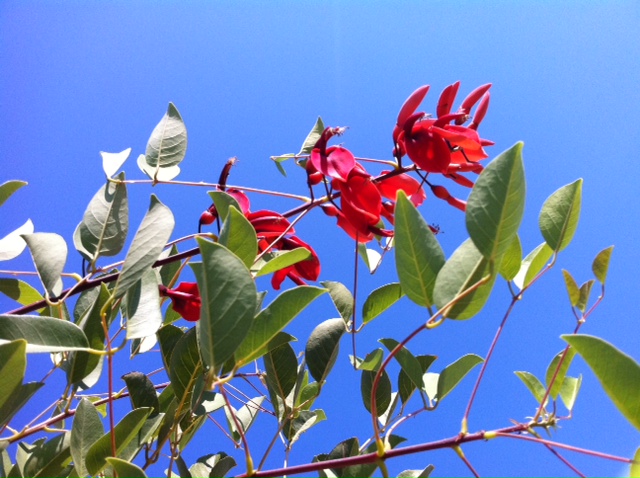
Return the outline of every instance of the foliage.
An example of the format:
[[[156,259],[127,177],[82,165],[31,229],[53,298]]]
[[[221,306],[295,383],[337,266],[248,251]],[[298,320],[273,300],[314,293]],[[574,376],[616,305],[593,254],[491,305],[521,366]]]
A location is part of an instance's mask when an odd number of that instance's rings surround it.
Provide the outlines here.
[[[570,375],[570,365],[577,354],[584,359],[616,406],[635,427],[640,429],[640,364],[600,338],[577,334],[603,298],[612,246],[597,253],[592,267],[595,278],[579,286],[567,270],[563,275],[576,325],[574,333],[561,336],[569,345],[551,360],[543,381],[527,371],[515,371],[537,402],[536,414],[510,426],[487,431],[469,431],[468,419],[478,389],[509,315],[528,290],[554,266],[558,256],[572,241],[580,217],[582,179],[557,189],[542,205],[538,224],[545,241],[524,257],[518,232],[523,218],[526,187],[521,142],[481,166],[492,143],[476,133],[489,105],[489,84],[472,91],[452,114],[459,83],[448,86],[439,98],[436,118],[417,110],[430,87],[419,87],[401,107],[394,133],[394,161],[372,161],[392,168],[374,177],[346,147],[327,145],[332,137],[342,135],[346,128],[326,127],[319,117],[298,153],[271,157],[283,175],[288,160],[305,169],[309,193],[300,206],[286,212],[252,211],[247,190],[225,186],[235,160],[229,160],[209,193],[214,203],[200,217],[198,234],[170,242],[175,215],[154,193],[138,230],[130,239],[128,189],[132,184],[202,185],[174,180],[186,155],[188,130],[173,103],[154,130],[137,164],[150,180],[127,180],[122,169],[132,150],[101,154],[107,181],[91,200],[72,238],[83,265],[81,274],[64,273],[69,254],[63,237],[53,233],[34,233],[30,221],[0,241],[0,260],[12,260],[28,247],[42,286],[40,291],[21,279],[0,278],[0,290],[21,306],[0,316],[0,422],[3,428],[1,476],[143,476],[158,460],[166,460],[167,476],[225,476],[239,464],[222,450],[187,465],[182,453],[197,436],[219,432],[207,422],[215,420],[230,441],[228,448],[241,447],[246,460],[240,465],[246,477],[318,472],[320,476],[370,476],[377,471],[387,477],[386,461],[401,455],[449,447],[476,473],[461,451],[464,444],[482,439],[527,437],[551,447],[557,444],[540,439],[539,430],[550,430],[571,416],[583,378]],[[319,422],[340,420],[313,406],[331,377],[346,335],[353,345],[352,365],[359,375],[363,416],[370,416],[373,434],[365,441],[346,436],[329,453],[320,453],[307,463],[267,471],[264,464],[279,437],[287,452]],[[296,235],[295,224],[315,208],[321,210],[353,239],[371,273],[382,260],[395,260],[398,281],[379,285],[366,296],[360,313],[355,306],[356,289],[332,280],[308,286],[318,279],[321,259],[311,245]],[[437,356],[411,353],[411,340],[449,322],[472,319],[484,309],[496,283],[505,280],[512,295],[497,333],[484,358],[467,352],[446,367],[436,366]],[[439,403],[480,366],[458,435],[407,446],[395,431],[413,415],[437,412]],[[15,418],[47,380],[24,383],[29,353],[49,353],[67,384],[51,418],[37,417],[26,425]],[[405,297],[425,312],[415,318],[415,330],[405,337],[383,337],[363,358],[355,353],[358,333],[373,320],[385,320],[386,312]],[[428,225],[418,208],[426,198],[427,185],[435,197],[464,212],[469,237],[447,259],[438,239],[438,228]],[[159,344],[158,366],[166,371],[168,383],[155,382],[153,374],[133,371],[122,376],[127,389],[115,392],[114,362],[128,360],[126,343],[133,354],[148,353]],[[301,349],[285,329],[322,295],[331,300],[339,317],[320,319]],[[274,420],[273,437],[263,440],[267,450],[259,463],[252,454],[251,426],[268,415]],[[296,284],[265,304],[265,293],[258,290],[257,278],[270,275],[276,291],[287,278]],[[472,189],[467,202],[452,196],[445,187],[430,182],[438,175]],[[11,180],[0,186],[0,205],[26,183]],[[113,402],[129,398],[132,411],[117,419]],[[399,476],[430,476],[432,464],[421,470],[405,470]],[[106,267],[104,259],[124,252],[124,260]],[[102,376],[106,377],[106,397],[97,391]],[[179,251],[177,246],[194,239],[196,247]],[[216,222],[217,234],[201,230]],[[400,368],[396,375],[388,366],[394,359]],[[560,401],[570,415],[559,415]],[[251,193],[280,194],[254,188]],[[479,175],[474,185],[467,173]],[[185,281],[191,271],[197,282]],[[77,282],[63,290],[70,278]]]

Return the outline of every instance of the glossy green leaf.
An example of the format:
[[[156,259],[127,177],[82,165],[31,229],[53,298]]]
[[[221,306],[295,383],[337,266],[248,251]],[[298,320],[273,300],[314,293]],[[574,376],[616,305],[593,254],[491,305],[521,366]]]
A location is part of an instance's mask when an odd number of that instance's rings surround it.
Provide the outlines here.
[[[310,258],[311,254],[309,250],[303,247],[300,247],[295,249],[287,251],[273,251],[264,255],[259,262],[252,267],[252,271],[256,270],[256,277],[262,276],[285,268]]]
[[[239,204],[235,198],[227,193],[222,191],[215,190],[213,191],[208,191],[208,193],[214,203],[216,209],[219,217],[221,221],[226,221],[229,209],[232,206],[236,208],[239,212],[241,208]]]
[[[129,396],[133,409],[147,407],[153,409],[150,415],[150,419],[159,413],[159,403],[157,394],[153,382],[144,374],[140,372],[130,372],[122,376],[122,378],[126,384],[129,392]]]
[[[1,428],[8,424],[13,417],[17,412],[21,411],[30,398],[42,387],[44,386],[44,382],[28,382],[30,383],[21,384],[5,397],[3,404],[0,408],[0,428]]]
[[[592,270],[595,276],[600,283],[604,284],[606,280],[607,275],[611,256],[614,246],[609,247],[604,249],[597,254],[592,264]]]
[[[522,246],[518,235],[516,234],[508,247],[502,257],[499,268],[499,272],[505,280],[510,281],[514,280],[520,269],[522,258]]]
[[[364,359],[354,358],[350,356],[356,367],[359,370],[377,371],[381,364],[384,357],[383,349],[379,348],[367,354]]]
[[[417,387],[421,388],[423,384],[422,378],[423,374],[422,367],[418,360],[406,347],[402,346],[398,352],[396,353],[394,357],[398,362],[407,375],[414,384]],[[394,339],[388,338],[378,339],[391,353],[400,343]]]
[[[315,425],[325,420],[326,420],[326,413],[322,410],[318,409],[313,411],[305,410],[300,411],[295,418],[286,420],[282,431],[289,442],[289,448],[299,439],[301,435]]]
[[[106,182],[94,196],[87,207],[82,220],[75,230],[73,239],[75,248],[89,261],[94,261],[100,256],[113,256],[119,253],[124,246],[128,232],[129,224],[127,191],[125,183]],[[116,179],[123,182],[125,178],[124,173],[120,173]]]
[[[631,357],[622,352],[609,343],[597,337],[586,335],[562,335],[561,338],[569,343],[584,360],[597,377],[605,391],[619,410],[633,426],[640,430],[640,365]]]
[[[175,224],[174,218],[170,209],[162,203],[152,194],[149,208],[134,238],[125,258],[122,270],[115,285],[114,298],[121,297],[140,280],[149,268],[155,263],[170,237]]]
[[[363,322],[367,323],[377,317],[384,312],[395,303],[404,296],[401,285],[398,283],[390,283],[376,289],[371,292],[365,301],[362,312]]]
[[[67,463],[70,461],[70,433],[66,432],[58,435],[44,442],[39,444],[31,450],[29,457],[26,461],[23,468],[24,476],[36,478],[44,477],[60,476]]]
[[[553,254],[553,250],[545,242],[536,247],[536,248],[523,259],[518,273],[514,279],[514,283],[521,289],[522,289],[530,285],[532,281],[537,275],[546,265]]]
[[[18,190],[23,186],[27,185],[27,182],[18,180],[11,180],[3,183],[0,187],[0,207]]]
[[[578,286],[575,280],[572,275],[568,271],[563,269],[562,271],[565,283],[571,306],[574,307],[578,304],[580,297],[580,291]]]
[[[272,403],[277,417],[282,417],[284,413],[284,408],[280,408],[278,405],[285,402],[288,396],[293,389],[296,383],[298,374],[298,361],[295,353],[292,347],[288,343],[273,349],[263,357],[265,367],[266,375],[265,379],[272,398]]]
[[[466,223],[468,232],[476,247],[486,259],[498,262],[514,240],[523,217],[526,189],[522,156],[523,143],[519,142],[498,156],[486,166],[475,183],[467,202],[466,213]]]
[[[87,476],[89,473],[85,465],[85,459],[89,449],[96,442],[104,435],[104,428],[98,412],[90,401],[86,398],[82,398],[79,403],[75,413],[71,431],[70,444],[70,449],[76,470],[79,476]]]
[[[26,353],[49,352],[60,352],[76,350],[87,350],[89,346],[86,336],[78,326],[72,323],[50,317],[46,317],[26,315],[13,315],[5,314],[0,316],[0,342],[22,339],[27,341]]]
[[[578,378],[567,376],[565,376],[562,386],[560,390],[560,396],[567,409],[571,411],[574,405],[581,386],[582,378],[581,374]]]
[[[474,354],[467,354],[446,367],[440,374],[438,382],[437,398],[439,402],[452,391],[469,372],[477,365],[484,361],[482,358]]]
[[[118,153],[100,152],[102,160],[102,166],[107,178],[111,178],[120,168],[128,158],[132,150],[131,148],[128,148]]]
[[[640,478],[640,448],[638,448],[634,456],[633,461],[630,468],[630,478]]]
[[[576,307],[584,313],[587,309],[589,298],[591,293],[592,287],[595,281],[592,279],[580,285],[579,295],[579,299]]]
[[[28,305],[43,300],[44,298],[36,289],[26,282],[18,279],[6,278],[0,278],[0,292],[12,299],[16,301],[21,305]]]
[[[231,357],[247,335],[252,324],[256,308],[257,292],[255,284],[248,269],[239,258],[223,246],[198,238],[197,240],[201,253],[203,262],[190,264],[196,276],[201,296],[201,318],[196,327],[198,334],[198,341],[204,365],[216,372]]]
[[[116,455],[119,455],[136,436],[151,412],[150,408],[140,408],[130,412],[115,426],[116,450]],[[112,456],[111,443],[111,432],[108,432],[97,440],[88,450],[85,459],[86,467],[90,475],[95,475],[101,471],[107,463],[106,458]]]
[[[170,357],[170,366],[168,373],[174,392],[179,404],[182,404],[182,413],[190,406],[194,387],[197,379],[203,372],[203,368],[198,347],[196,330],[193,328],[187,332],[176,342],[172,353]]]
[[[319,454],[314,457],[313,462],[319,462],[332,460],[336,460],[359,455],[359,444],[358,439],[354,437],[346,440],[340,443],[328,454]],[[346,477],[366,476],[361,473],[360,466],[356,465],[342,468],[333,468],[329,470],[323,470],[319,471],[320,477],[335,477],[339,478]]]
[[[524,383],[538,403],[541,403],[544,397],[547,392],[547,390],[540,380],[533,374],[528,372],[521,371],[519,372],[514,372],[519,379]]]
[[[434,299],[437,306],[442,309],[447,304],[490,274],[490,262],[480,253],[471,240],[467,239],[453,254],[440,271],[437,278],[434,291]],[[471,318],[482,309],[488,298],[495,282],[495,274],[487,282],[458,300],[444,311],[444,317],[460,320]]]
[[[319,116],[316,121],[313,127],[305,139],[298,154],[298,155],[307,154],[311,153],[317,142],[320,138],[325,128],[324,124],[321,117]]]
[[[415,384],[409,377],[405,371],[401,369],[398,376],[398,394],[403,404],[406,403],[416,389],[417,388]],[[418,388],[424,390],[424,376],[433,362],[438,358],[432,355],[419,355],[415,357],[417,359],[421,369],[421,376],[420,385]]]
[[[434,287],[438,273],[445,263],[445,258],[443,250],[426,222],[402,190],[399,189],[395,209],[395,255],[398,277],[404,293],[417,304],[424,307],[431,307],[434,302]]]
[[[26,243],[21,236],[25,234],[30,234],[34,232],[34,227],[32,222],[29,218],[22,226],[8,234],[0,240],[0,261],[7,261],[19,256],[26,247]]]
[[[117,472],[118,476],[130,478],[146,478],[147,476],[143,469],[134,464],[124,460],[118,458],[110,457],[106,457],[106,460],[111,467]]]
[[[324,382],[334,364],[338,354],[340,340],[345,331],[345,325],[343,319],[329,319],[316,326],[309,338],[306,345],[305,354],[306,362],[312,377],[321,384]]]
[[[314,300],[327,290],[311,286],[300,286],[281,292],[271,304],[261,311],[251,323],[249,332],[235,354],[237,364],[246,364],[258,358],[262,353],[266,353],[265,346]]]
[[[247,432],[253,424],[259,413],[261,405],[265,398],[264,396],[260,396],[249,400],[249,401],[238,410],[233,409],[231,410],[226,406],[224,407],[228,423],[233,437],[237,443],[240,439],[240,434],[236,426],[236,421],[233,419],[232,414],[234,415],[239,424],[242,429],[243,433]]]
[[[169,374],[171,367],[171,356],[178,341],[185,333],[179,328],[171,324],[167,324],[160,328],[156,333],[160,346],[164,368]]]
[[[153,131],[148,141],[145,156],[145,160],[148,165],[154,168],[166,168],[178,165],[185,157],[187,145],[187,133],[185,125],[178,111],[173,103],[169,103],[167,112],[156,126]]]
[[[168,287],[172,287],[175,282],[177,278],[176,274],[181,270],[182,261],[172,261],[174,262],[169,262],[158,268],[160,275],[160,279],[162,284]],[[167,258],[180,254],[175,244],[170,247],[170,249],[166,249],[160,254],[159,259]]]
[[[255,260],[258,248],[257,239],[255,230],[247,218],[235,207],[230,206],[226,219],[223,224],[219,239],[219,243],[227,248],[241,259],[247,268],[251,267]]]
[[[564,249],[572,240],[578,225],[581,207],[582,186],[583,180],[579,179],[574,182],[562,187],[553,193],[545,202],[542,207],[539,218],[539,227],[546,242],[553,251],[558,252]]]
[[[376,416],[379,417],[385,413],[391,402],[391,395],[392,393],[391,382],[385,369],[380,377],[376,391]],[[372,397],[373,385],[377,372],[364,370],[361,376],[361,393],[364,406],[369,413],[372,413]]]
[[[160,328],[163,319],[160,307],[160,299],[158,285],[159,278],[155,269],[146,269],[136,284],[131,287],[127,292],[125,299],[126,335],[127,339],[135,339],[147,337],[153,335]]]
[[[353,317],[353,311],[354,299],[349,289],[343,283],[332,281],[322,281],[321,285],[326,288],[329,292],[331,299],[340,315],[343,319],[345,323],[349,323]]]
[[[575,349],[569,348],[565,354],[564,350],[558,353],[552,360],[547,369],[545,377],[545,383],[548,388],[557,369],[558,371],[552,387],[549,394],[551,398],[555,400],[562,387],[564,380],[575,354]],[[564,354],[564,358],[559,369],[558,366]]]
[[[2,392],[0,395],[0,408],[8,401],[12,393],[21,386],[26,370],[26,349],[27,343],[23,340],[16,340],[11,342],[0,345],[0,389]]]

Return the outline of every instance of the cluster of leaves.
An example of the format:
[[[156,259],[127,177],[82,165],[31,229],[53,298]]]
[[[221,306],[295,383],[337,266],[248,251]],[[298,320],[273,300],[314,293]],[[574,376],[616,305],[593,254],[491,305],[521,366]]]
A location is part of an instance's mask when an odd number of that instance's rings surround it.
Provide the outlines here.
[[[537,438],[536,429],[553,427],[558,420],[555,403],[559,396],[569,412],[576,401],[582,378],[567,375],[574,354],[582,355],[618,408],[636,428],[640,428],[640,365],[602,339],[575,333],[602,299],[612,247],[599,253],[593,263],[594,279],[579,287],[568,272],[563,271],[577,329],[565,338],[568,347],[552,360],[543,382],[528,372],[516,372],[540,404],[536,416],[510,428],[470,433],[466,423],[474,398],[470,398],[461,433],[438,442],[399,447],[404,440],[393,431],[407,419],[406,404],[421,402],[421,411],[430,412],[477,366],[482,364],[474,395],[499,335],[484,358],[468,353],[435,374],[433,355],[414,355],[407,346],[414,336],[452,320],[467,320],[481,312],[500,277],[508,283],[513,297],[504,320],[524,293],[555,264],[557,256],[571,242],[579,220],[582,180],[560,188],[543,204],[539,220],[544,242],[523,258],[518,232],[523,215],[526,191],[521,142],[495,158],[480,175],[467,202],[466,221],[469,236],[448,259],[425,219],[401,190],[397,195],[393,243],[398,280],[369,292],[358,315],[351,290],[339,282],[325,281],[319,286],[299,285],[280,293],[266,306],[254,280],[309,258],[306,249],[259,254],[255,230],[233,197],[220,190],[210,192],[222,225],[218,235],[202,234],[195,238],[198,248],[179,252],[175,243],[168,244],[175,223],[170,209],[152,194],[149,207],[121,263],[104,267],[98,261],[122,253],[129,235],[127,182],[120,168],[131,152],[102,155],[107,182],[94,196],[74,234],[74,244],[86,267],[72,287],[63,291],[62,279],[68,248],[61,235],[34,232],[30,221],[0,241],[0,260],[10,260],[29,247],[44,293],[19,279],[0,278],[0,291],[19,302],[21,308],[0,316],[0,423],[3,429],[0,476],[140,476],[169,449],[168,476],[196,476],[225,476],[237,463],[223,451],[204,456],[189,467],[180,455],[211,416],[224,418],[230,439],[244,449],[246,476],[271,476],[318,471],[321,476],[370,476],[379,467],[386,476],[385,459],[446,446],[459,451],[464,442],[525,433]],[[248,430],[263,411],[277,420],[269,451],[280,436],[287,451],[315,425],[331,418],[314,406],[332,372],[344,334],[356,334],[355,318],[360,316],[364,327],[405,296],[427,312],[409,337],[379,339],[383,347],[351,360],[360,375],[363,406],[372,417],[373,437],[361,444],[357,437],[344,440],[328,453],[317,455],[310,463],[281,470],[263,470],[265,458],[256,466],[250,452]],[[187,131],[175,106],[171,106],[152,134],[145,154],[137,162],[153,183],[173,181],[186,154]],[[9,424],[45,382],[23,383],[29,353],[49,353],[66,376],[66,388],[51,418],[23,427]],[[201,319],[191,328],[179,325],[180,318],[159,293],[159,286],[174,287],[187,263],[196,277],[201,299]],[[113,359],[127,360],[126,343],[133,354],[146,353],[157,344],[169,383],[153,383],[150,374],[132,372],[125,375],[126,391],[113,392]],[[323,321],[309,334],[303,354],[297,354],[286,327],[323,293],[329,295],[341,317]],[[228,389],[246,381],[261,393],[234,407]],[[128,395],[133,409],[115,424],[113,402]],[[73,416],[72,429],[27,441]],[[25,183],[12,181],[0,186],[0,204]],[[106,368],[108,387],[106,398],[92,392]],[[394,386],[386,367],[394,358],[401,368]],[[319,133],[314,127],[300,154],[308,154]],[[400,476],[428,476],[433,466],[407,471]],[[590,302],[590,293],[597,280],[602,289],[598,299]],[[15,459],[10,458],[7,447],[19,443]],[[307,202],[304,212],[329,198]],[[113,344],[120,330],[126,331],[121,343]]]

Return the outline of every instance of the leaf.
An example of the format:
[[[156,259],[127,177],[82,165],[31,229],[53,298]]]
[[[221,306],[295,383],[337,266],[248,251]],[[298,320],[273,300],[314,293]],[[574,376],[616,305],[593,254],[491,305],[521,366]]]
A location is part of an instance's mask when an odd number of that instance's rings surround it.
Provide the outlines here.
[[[530,391],[536,400],[540,405],[546,393],[546,390],[544,386],[537,377],[530,373],[525,371],[517,371],[513,373],[515,373]]]
[[[239,204],[235,198],[227,193],[222,191],[215,190],[213,191],[208,191],[208,193],[214,203],[220,219],[222,221],[226,221],[229,209],[232,206],[236,208],[239,212],[241,208]]]
[[[511,245],[516,235],[524,213],[526,188],[522,155],[523,142],[518,142],[493,160],[482,172],[476,182],[469,196],[466,209],[466,225],[470,236],[477,248],[485,258],[498,264],[504,254]]]
[[[545,202],[542,207],[539,218],[539,226],[545,240],[551,249],[555,252],[559,252],[565,248],[571,241],[575,233],[578,224],[581,206],[582,186],[583,180],[579,179],[574,182],[562,187],[553,193]]]
[[[380,264],[382,256],[379,252],[373,249],[367,248],[364,243],[358,243],[357,249],[359,254],[363,260],[368,269],[371,274],[374,274]]]
[[[364,359],[352,358],[357,369],[360,370],[377,371],[379,368],[382,362],[384,354],[382,349],[379,348],[367,354]]]
[[[76,469],[79,476],[87,476],[89,473],[85,466],[85,458],[91,446],[100,439],[104,433],[103,425],[99,414],[92,403],[87,398],[82,398],[76,410],[71,431],[70,444],[71,455]]]
[[[0,342],[22,339],[27,342],[26,353],[49,352],[61,352],[75,350],[87,350],[89,346],[86,336],[78,326],[66,321],[49,317],[2,314],[0,318]]]
[[[182,408],[181,412],[187,410],[191,403],[193,391],[197,378],[203,374],[203,367],[198,349],[196,329],[192,328],[187,332],[176,342],[172,353],[170,357],[170,366],[168,373],[174,392],[179,404]]]
[[[405,371],[401,368],[398,378],[398,393],[403,404],[406,403],[416,389],[415,383],[411,380]],[[419,355],[416,356],[421,368],[421,379],[419,389],[427,391],[424,384],[424,377],[432,363],[437,359],[437,356],[429,355]]]
[[[580,335],[562,335],[561,338],[570,344],[585,361],[599,380],[604,390],[619,410],[633,426],[640,430],[640,365],[629,356],[619,350],[609,343],[597,337],[578,334]]]
[[[23,471],[25,476],[34,477],[43,477],[60,476],[70,457],[70,449],[69,445],[70,437],[70,433],[66,432],[58,435],[51,439],[39,444],[32,450],[24,465]]]
[[[0,292],[3,293],[12,299],[16,301],[21,305],[28,305],[45,299],[38,291],[26,282],[17,279],[7,278],[0,278]]]
[[[132,148],[128,148],[118,153],[99,152],[102,158],[102,166],[107,178],[111,178],[120,168],[128,158],[131,152]]]
[[[285,268],[305,260],[311,257],[311,254],[309,250],[303,247],[299,247],[288,251],[274,251],[264,255],[260,261],[251,269],[256,271],[256,278]]]
[[[403,370],[414,384],[417,387],[422,388],[423,384],[422,378],[423,374],[422,367],[418,359],[405,347],[403,345],[394,357],[398,362]],[[378,339],[391,353],[400,343],[394,339],[388,338],[390,339]]]
[[[580,389],[582,380],[581,374],[578,378],[567,376],[565,377],[560,390],[560,396],[567,409],[571,411],[574,405],[577,398],[578,393]]]
[[[145,408],[140,408],[130,412],[115,426],[116,450],[118,456],[136,436],[138,432],[151,412],[151,409]],[[108,432],[96,441],[89,449],[86,455],[85,463],[89,474],[94,475],[98,474],[104,467],[107,463],[106,458],[112,456],[111,443],[111,432]]]
[[[146,478],[147,476],[143,469],[134,464],[124,460],[118,458],[110,457],[106,457],[106,460],[110,466],[111,465],[119,476],[130,478]]]
[[[584,313],[586,310],[592,287],[595,281],[592,279],[581,285],[579,292],[579,299],[577,304],[577,308]]]
[[[310,154],[315,146],[315,145],[320,138],[325,128],[322,120],[319,115],[313,127],[305,139],[297,156],[304,154]]]
[[[234,467],[238,465],[237,464],[234,458],[230,456],[227,456],[225,453],[221,452],[213,456],[218,457],[209,473],[208,477],[221,477],[226,476],[229,471]]]
[[[395,208],[395,254],[398,277],[404,293],[417,304],[424,307],[431,307],[434,302],[434,289],[438,273],[445,263],[445,258],[443,250],[428,225],[403,191],[399,190],[397,194],[397,200]]]
[[[566,356],[565,356],[549,394],[552,399],[556,400],[564,381],[564,379],[575,354],[575,349],[569,348],[566,352]],[[565,355],[565,351],[563,350],[554,357],[548,367],[546,372],[545,379],[546,386],[549,387],[552,379],[560,362],[561,358]]]
[[[202,263],[190,263],[196,276],[201,296],[201,319],[196,325],[199,346],[203,364],[215,372],[232,356],[245,338],[252,324],[257,302],[257,289],[249,271],[239,258],[223,246],[197,238],[202,257]]]
[[[245,364],[257,359],[262,353],[266,353],[265,346],[312,302],[327,290],[311,286],[299,286],[280,293],[273,302],[259,313],[252,322],[248,333],[235,354],[237,364]]]
[[[154,385],[146,375],[140,372],[130,372],[122,376],[122,378],[126,383],[133,409],[149,407],[152,411],[148,418],[154,418],[159,412],[159,403],[157,394]]]
[[[434,291],[434,300],[439,309],[455,299],[489,275],[490,269],[490,262],[480,253],[471,240],[467,239],[453,254],[440,271],[437,278]],[[448,318],[461,320],[471,318],[480,311],[488,299],[495,281],[495,274],[488,281],[463,297],[457,300],[454,304],[443,311],[443,315]]]
[[[26,342],[23,340],[17,340],[0,345],[0,389],[3,393],[0,396],[0,408],[9,400],[10,396],[22,383],[26,369]]]
[[[528,287],[537,275],[545,266],[553,254],[553,250],[544,241],[523,259],[519,272],[513,280],[516,285],[521,289]]]
[[[120,182],[107,182],[94,196],[88,205],[81,222],[77,226],[73,236],[74,246],[82,256],[91,262],[95,262],[99,256],[113,256],[119,253],[124,248],[129,226],[127,189],[124,182],[125,176],[123,172],[116,177]]]
[[[153,181],[171,181],[180,174],[181,170],[179,166],[171,166],[162,168],[158,168],[150,165],[147,163],[145,155],[141,154],[138,157],[136,162],[140,170]]]
[[[440,374],[438,385],[437,398],[439,402],[452,391],[467,374],[477,365],[484,361],[482,358],[474,354],[467,354],[446,367]]]
[[[279,420],[285,415],[285,407],[280,408],[280,404],[285,402],[289,394],[293,389],[296,383],[298,363],[296,355],[291,346],[287,343],[273,349],[263,357],[265,367],[266,375],[265,379],[271,396],[272,405]]]
[[[580,291],[576,282],[572,275],[568,271],[563,269],[562,271],[565,283],[571,306],[574,307],[578,304],[580,297]]]
[[[343,319],[345,323],[349,323],[352,319],[353,315],[354,298],[349,289],[343,283],[332,281],[324,281],[320,283],[329,291],[331,299],[340,315]]]
[[[294,443],[298,440],[303,433],[307,431],[313,426],[327,419],[324,411],[319,409],[314,411],[304,410],[300,411],[295,418],[292,419],[288,418],[283,428],[283,432],[288,441],[288,448],[290,449]]]
[[[125,298],[126,334],[127,339],[135,339],[148,337],[153,335],[159,329],[162,324],[162,314],[160,308],[160,299],[158,285],[158,277],[156,271],[152,269],[147,269],[143,273],[138,282],[132,287],[128,291]]]
[[[375,410],[376,417],[379,417],[385,413],[391,402],[391,383],[386,370],[383,370],[379,380],[376,392],[376,412]],[[366,370],[362,372],[361,381],[361,393],[364,405],[368,412],[372,414],[372,397],[373,385],[377,372],[378,371],[368,371]]]
[[[20,255],[26,246],[26,243],[21,235],[33,233],[34,229],[32,221],[29,218],[22,226],[10,233],[0,240],[0,261],[10,260]]]
[[[0,187],[0,207],[18,190],[22,187],[28,184],[27,182],[18,180],[11,180],[3,183]]]
[[[44,382],[30,382],[25,384],[21,384],[9,394],[0,409],[0,428],[8,424],[15,414],[23,409],[25,405],[28,401],[40,388],[44,386]]]
[[[243,433],[247,432],[253,424],[260,409],[261,405],[265,398],[265,396],[262,396],[251,399],[237,411],[234,409],[231,410],[225,405],[225,412],[230,429],[232,431],[233,439],[237,442],[241,439],[240,434],[237,430],[236,423],[232,416],[233,413],[242,429]]]
[[[153,131],[148,141],[145,156],[146,163],[157,170],[161,168],[167,168],[178,165],[185,157],[187,145],[187,132],[183,121],[178,111],[173,103],[169,103],[167,112],[156,126]]]
[[[255,230],[249,221],[239,210],[232,206],[230,206],[219,237],[219,243],[227,248],[241,259],[247,268],[251,267],[255,260],[258,248],[258,244]]]
[[[121,297],[142,278],[146,271],[155,263],[172,233],[175,223],[173,215],[168,207],[161,203],[157,197],[152,194],[149,209],[138,230],[126,255],[122,269],[114,288],[114,299]]]
[[[433,465],[429,465],[422,470],[405,470],[401,472],[398,476],[398,478],[428,478],[435,468]]]
[[[63,288],[61,277],[67,257],[67,246],[63,238],[57,234],[51,233],[34,233],[32,234],[25,234],[22,236],[30,250],[38,274],[49,296],[54,297],[61,293]]]
[[[405,295],[400,284],[401,283],[390,283],[378,288],[371,292],[371,293],[364,302],[362,314],[364,323],[367,323],[380,315]]]
[[[328,454],[319,454],[314,457],[313,462],[319,462],[340,459],[359,455],[359,444],[358,439],[354,437],[346,440],[340,443]],[[330,470],[323,470],[319,472],[320,476],[351,477],[364,476],[361,472],[361,465],[355,465],[353,466],[338,468],[333,468]],[[376,467],[371,472],[372,474]]]
[[[507,281],[513,281],[520,269],[522,258],[522,246],[519,237],[516,235],[509,246],[505,251],[500,263],[499,272]]]
[[[307,366],[312,377],[321,384],[324,382],[335,362],[339,349],[339,343],[342,336],[345,332],[345,325],[343,319],[329,319],[318,325],[312,332],[306,344],[305,355]]]
[[[611,246],[605,249],[604,249],[597,254],[592,264],[592,270],[598,281],[604,285],[608,271],[611,254],[614,246]]]

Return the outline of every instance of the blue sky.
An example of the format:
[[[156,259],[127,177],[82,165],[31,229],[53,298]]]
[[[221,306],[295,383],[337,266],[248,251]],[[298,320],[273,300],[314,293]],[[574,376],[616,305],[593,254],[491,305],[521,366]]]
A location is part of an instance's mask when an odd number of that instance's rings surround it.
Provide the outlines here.
[[[433,112],[441,89],[461,79],[461,96],[482,83],[493,82],[491,104],[480,133],[497,144],[489,150],[492,157],[522,139],[528,192],[521,238],[526,253],[543,241],[536,224],[540,208],[548,194],[580,177],[584,178],[583,213],[576,237],[553,271],[528,294],[513,314],[482,387],[469,424],[472,430],[496,428],[533,414],[535,404],[512,371],[525,370],[541,375],[564,343],[557,337],[574,326],[560,271],[567,268],[580,283],[591,278],[590,264],[597,251],[615,244],[605,301],[582,331],[605,338],[639,361],[637,300],[634,286],[639,260],[636,236],[639,225],[637,143],[640,138],[637,115],[640,105],[640,6],[635,2],[382,2],[19,2],[6,0],[0,4],[0,161],[3,166],[0,181],[19,178],[30,183],[1,208],[0,238],[31,218],[38,232],[57,232],[69,242],[88,202],[104,181],[99,151],[116,152],[133,147],[132,158],[125,165],[128,179],[143,178],[134,161],[171,100],[179,109],[189,132],[189,146],[179,179],[214,182],[228,156],[240,158],[230,183],[305,194],[304,174],[289,164],[286,178],[282,178],[268,156],[296,151],[319,114],[329,126],[350,126],[341,141],[358,156],[391,159],[391,133],[399,107],[411,91],[425,83],[433,86],[423,108]],[[577,358],[570,372],[585,376],[573,419],[564,423],[553,439],[630,458],[640,443],[639,435],[612,406],[585,364]],[[367,439],[371,424],[359,398],[359,377],[347,368],[349,347],[344,341],[338,367],[317,404],[330,418],[297,444],[289,463],[303,463],[352,435]],[[439,355],[436,371],[469,351],[484,356],[508,302],[506,286],[499,283],[486,311],[470,321],[450,323],[413,341],[411,351]],[[481,475],[572,476],[571,471],[540,446],[507,439],[466,446],[465,453]],[[177,216],[173,239],[195,232],[200,213],[209,205],[206,188],[151,187],[146,185],[129,187],[132,230],[139,224],[153,191]],[[352,283],[352,243],[330,218],[318,213],[297,228],[300,237],[314,245],[322,261],[321,279]],[[398,431],[413,443],[455,435],[475,377],[472,373],[435,413],[421,415]],[[359,337],[359,352],[373,350],[379,337],[400,338],[414,328],[421,311],[404,298]],[[420,209],[427,220],[445,230],[439,238],[448,255],[465,239],[464,216],[431,196]],[[390,473],[435,464],[434,476],[467,475],[469,470],[449,450],[390,461]],[[314,325],[336,314],[325,298],[291,326],[300,350]],[[620,475],[626,467],[608,461],[566,453],[573,463],[587,475]],[[377,275],[360,277],[361,295],[393,279],[394,261],[387,260]],[[201,448],[186,450],[187,461],[218,450],[233,452],[229,442],[208,437]],[[297,203],[252,195],[253,204],[284,211]],[[34,413],[57,397],[57,391],[40,393],[30,403]],[[149,370],[159,361],[155,356],[124,364],[122,374],[136,367]],[[27,271],[33,268],[27,253],[1,268]],[[253,439],[275,427],[271,418],[261,416]],[[48,366],[48,358],[28,357],[38,368],[32,379],[39,379]],[[71,250],[66,270],[79,271],[80,257]],[[277,449],[269,463],[271,468],[282,464],[282,452]],[[0,309],[14,309],[12,301],[0,296]]]

